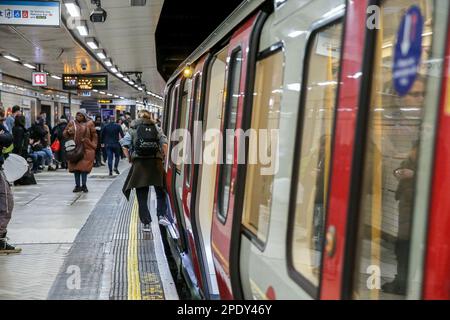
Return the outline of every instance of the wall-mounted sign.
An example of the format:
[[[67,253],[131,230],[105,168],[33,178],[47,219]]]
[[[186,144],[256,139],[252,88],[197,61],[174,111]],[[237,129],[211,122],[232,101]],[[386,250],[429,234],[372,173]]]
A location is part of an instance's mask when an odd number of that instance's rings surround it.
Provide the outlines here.
[[[97,103],[102,104],[112,104],[113,102],[112,100],[102,99],[97,101],[99,102]]]
[[[72,75],[66,74],[68,75],[63,75],[63,90],[72,90],[87,91],[95,89],[100,90],[108,90],[108,75]]]
[[[11,25],[34,26],[43,26],[60,27],[61,15],[60,1],[43,1],[39,0],[29,1],[5,0],[0,0],[0,25]]]
[[[47,86],[47,73],[43,72],[33,72],[32,75],[32,85],[35,86]]]
[[[91,97],[92,92],[90,91],[82,91],[78,94],[84,97]]]
[[[419,7],[417,6],[412,6],[407,11],[403,17],[398,29],[397,40],[393,62],[393,71],[392,69],[394,87],[399,95],[404,97],[411,90],[418,74],[421,61],[422,49],[422,36],[424,25],[424,18]]]

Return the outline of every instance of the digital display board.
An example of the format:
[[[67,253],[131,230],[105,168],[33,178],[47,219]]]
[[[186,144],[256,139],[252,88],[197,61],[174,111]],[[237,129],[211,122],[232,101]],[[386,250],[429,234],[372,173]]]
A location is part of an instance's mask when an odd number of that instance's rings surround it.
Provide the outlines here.
[[[62,80],[63,82],[63,90],[74,90],[87,91],[95,89],[100,90],[108,90],[108,75],[72,75],[67,74],[63,76]]]

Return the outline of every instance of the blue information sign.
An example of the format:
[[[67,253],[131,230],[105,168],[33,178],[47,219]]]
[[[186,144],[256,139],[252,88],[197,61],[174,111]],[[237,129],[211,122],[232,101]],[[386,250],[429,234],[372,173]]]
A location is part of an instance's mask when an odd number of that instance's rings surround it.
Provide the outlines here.
[[[411,89],[416,79],[419,65],[420,65],[422,52],[422,35],[424,24],[424,20],[419,7],[415,6],[411,6],[407,11],[402,19],[399,27],[395,49],[393,64],[393,78],[394,88],[400,96],[406,95]]]

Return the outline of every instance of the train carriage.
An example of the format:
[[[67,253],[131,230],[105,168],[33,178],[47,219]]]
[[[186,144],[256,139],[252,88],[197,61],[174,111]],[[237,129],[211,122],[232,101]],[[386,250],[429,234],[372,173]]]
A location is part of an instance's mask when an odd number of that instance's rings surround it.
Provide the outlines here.
[[[449,112],[449,3],[445,0],[386,0],[382,1],[306,0],[269,1],[253,0],[244,2],[174,73],[166,88],[163,128],[171,141],[166,165],[170,226],[166,228],[166,243],[176,261],[181,276],[189,286],[191,297],[213,299],[448,299],[450,294],[448,236],[450,209],[446,195],[449,158],[446,135]]]

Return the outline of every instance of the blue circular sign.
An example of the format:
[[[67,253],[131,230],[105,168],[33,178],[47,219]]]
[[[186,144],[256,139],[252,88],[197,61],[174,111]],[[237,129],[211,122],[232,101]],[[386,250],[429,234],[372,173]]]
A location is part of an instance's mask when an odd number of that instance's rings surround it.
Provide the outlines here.
[[[394,88],[400,96],[406,95],[411,89],[416,79],[421,60],[422,50],[422,34],[424,26],[424,20],[419,7],[415,6],[411,6],[407,11],[403,17],[399,27],[395,49],[393,64],[393,78]]]

